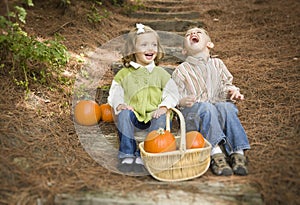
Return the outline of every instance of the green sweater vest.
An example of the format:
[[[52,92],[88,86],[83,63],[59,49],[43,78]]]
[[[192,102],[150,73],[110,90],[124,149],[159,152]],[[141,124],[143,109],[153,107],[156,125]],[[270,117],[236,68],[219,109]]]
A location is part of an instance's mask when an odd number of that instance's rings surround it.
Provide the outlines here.
[[[165,86],[171,77],[169,73],[162,68],[156,66],[150,74],[144,66],[137,69],[131,67],[122,69],[118,72],[114,78],[115,81],[120,84],[124,91],[124,102],[134,108],[134,112],[138,120],[146,123],[152,119],[152,115],[154,111],[158,109],[158,105],[162,102],[162,96],[163,90]]]

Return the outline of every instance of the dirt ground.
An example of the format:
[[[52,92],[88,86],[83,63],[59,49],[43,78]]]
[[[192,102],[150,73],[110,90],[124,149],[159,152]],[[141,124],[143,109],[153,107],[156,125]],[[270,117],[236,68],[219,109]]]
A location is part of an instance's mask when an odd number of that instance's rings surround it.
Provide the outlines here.
[[[234,77],[234,82],[245,96],[246,100],[238,105],[240,112],[240,118],[250,140],[251,150],[246,153],[249,158],[249,175],[245,177],[216,177],[209,171],[201,177],[196,179],[200,183],[205,180],[239,182],[244,181],[257,183],[266,204],[300,204],[300,165],[299,132],[300,116],[299,91],[300,69],[299,64],[300,52],[299,48],[300,30],[300,2],[295,0],[253,0],[249,1],[229,0],[205,0],[200,2],[189,1],[199,7],[200,17],[215,44],[214,52],[224,61]],[[0,171],[0,204],[34,204],[38,198],[46,199],[50,205],[57,193],[75,193],[79,191],[115,190],[125,194],[147,182],[153,180],[150,176],[134,177],[116,174],[97,164],[85,151],[80,143],[74,127],[71,107],[72,103],[73,85],[62,85],[50,91],[47,86],[31,85],[32,94],[25,100],[24,90],[14,84],[9,76],[1,69],[0,76]],[[46,3],[34,0],[35,6],[28,9],[28,17],[25,29],[29,34],[45,38],[53,38],[55,32],[65,37],[64,43],[74,57],[98,47],[134,25],[137,19],[132,19],[121,12],[122,8],[112,6],[106,3],[102,6],[114,14],[95,24],[89,22],[85,14],[91,9],[92,1],[74,1],[68,6],[59,5],[60,0],[51,0]],[[82,65],[75,60],[71,60],[66,69],[72,79],[79,72]]]

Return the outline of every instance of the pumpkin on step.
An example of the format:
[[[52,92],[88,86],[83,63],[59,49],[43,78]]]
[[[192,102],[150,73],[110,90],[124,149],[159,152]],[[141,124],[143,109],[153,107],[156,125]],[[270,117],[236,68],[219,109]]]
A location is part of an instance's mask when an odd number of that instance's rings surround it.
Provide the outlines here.
[[[205,141],[203,136],[200,132],[196,131],[191,131],[186,133],[186,147],[187,149],[202,148],[204,147]]]
[[[101,104],[100,107],[101,113],[101,117],[102,121],[107,122],[112,122],[114,121],[113,116],[113,111],[111,106],[107,103],[105,104]]]
[[[159,130],[154,130],[149,133],[146,138],[144,142],[144,149],[146,152],[153,153],[159,153],[164,152],[175,151],[176,149],[176,141],[174,135],[168,131],[167,131],[162,128],[157,129]]]
[[[74,112],[74,117],[76,122],[81,125],[87,126],[96,125],[99,121],[101,117],[101,112],[99,104],[92,100],[81,100],[76,104]]]

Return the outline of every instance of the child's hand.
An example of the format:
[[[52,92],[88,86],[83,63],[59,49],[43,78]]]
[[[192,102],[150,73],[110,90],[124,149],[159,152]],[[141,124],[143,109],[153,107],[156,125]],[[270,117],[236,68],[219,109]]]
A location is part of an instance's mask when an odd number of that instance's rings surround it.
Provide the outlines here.
[[[158,118],[162,115],[166,113],[168,109],[166,108],[168,107],[163,107],[165,106],[161,107],[154,112],[153,114],[153,118]]]
[[[193,105],[196,101],[196,97],[192,95],[188,96],[184,98],[183,98],[179,101],[179,105],[183,107],[192,107]]]
[[[116,109],[117,111],[124,110],[129,110],[134,111],[134,108],[132,106],[128,106],[124,104],[119,104]]]
[[[243,95],[237,90],[229,90],[229,92],[228,92],[230,96],[230,100],[234,101],[243,100],[244,100],[244,95]]]

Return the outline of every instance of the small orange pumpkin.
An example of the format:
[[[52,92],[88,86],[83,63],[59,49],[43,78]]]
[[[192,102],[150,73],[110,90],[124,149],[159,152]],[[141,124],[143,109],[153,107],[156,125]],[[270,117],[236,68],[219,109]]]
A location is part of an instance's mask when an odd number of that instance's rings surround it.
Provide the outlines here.
[[[101,104],[100,107],[101,113],[101,117],[102,121],[107,122],[112,122],[114,121],[113,116],[113,111],[111,106],[107,103],[105,104]]]
[[[174,135],[168,131],[167,131],[162,128],[157,129],[159,130],[154,130],[149,133],[146,138],[144,142],[144,148],[146,152],[152,153],[156,153],[167,152],[176,150],[176,141]]]
[[[186,148],[188,149],[199,148],[203,148],[205,143],[204,137],[203,136],[200,132],[196,131],[191,131],[187,133],[186,134]]]
[[[87,126],[96,125],[99,121],[101,117],[101,112],[99,104],[92,100],[81,100],[76,104],[74,112],[74,116],[75,120],[78,124]]]

